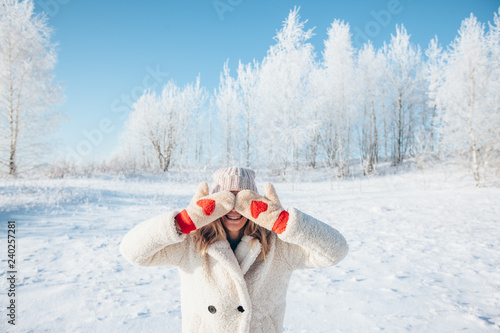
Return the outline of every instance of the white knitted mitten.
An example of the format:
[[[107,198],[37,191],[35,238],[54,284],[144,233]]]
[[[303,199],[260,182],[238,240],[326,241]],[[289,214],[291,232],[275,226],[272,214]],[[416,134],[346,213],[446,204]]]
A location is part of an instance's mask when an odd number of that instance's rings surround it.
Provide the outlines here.
[[[187,234],[212,222],[225,215],[234,208],[235,200],[235,195],[228,191],[222,191],[209,195],[209,188],[207,183],[205,182],[199,184],[197,191],[187,208],[180,212],[175,218],[178,225],[182,232]]]
[[[262,196],[255,192],[250,190],[243,190],[238,193],[236,197],[236,201],[235,210],[247,218],[253,221],[266,229],[271,230],[279,234],[285,231],[289,217],[289,214],[282,206],[273,185],[269,183],[265,183],[264,186],[265,196]]]

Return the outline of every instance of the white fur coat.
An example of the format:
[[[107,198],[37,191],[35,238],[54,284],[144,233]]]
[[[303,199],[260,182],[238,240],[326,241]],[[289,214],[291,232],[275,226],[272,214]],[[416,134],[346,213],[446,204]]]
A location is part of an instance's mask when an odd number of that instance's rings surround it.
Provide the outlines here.
[[[279,236],[272,232],[270,239],[271,248],[264,261],[257,258],[261,249],[260,243],[245,235],[233,253],[227,240],[216,242],[210,246],[205,256],[200,255],[194,243],[191,235],[178,235],[174,221],[177,211],[169,212],[140,223],[127,233],[121,242],[120,253],[133,264],[142,266],[173,265],[179,267],[181,278],[181,299],[183,332],[282,332],[288,283],[294,269],[328,267],[336,264],[346,256],[348,247],[344,237],[335,229],[296,209],[289,209],[290,215],[286,230]]]

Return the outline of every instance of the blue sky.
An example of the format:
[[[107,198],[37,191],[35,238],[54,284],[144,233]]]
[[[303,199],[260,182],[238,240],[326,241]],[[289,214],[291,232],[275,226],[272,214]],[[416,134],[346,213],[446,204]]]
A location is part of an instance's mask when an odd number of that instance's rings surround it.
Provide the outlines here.
[[[308,21],[306,28],[316,27],[312,42],[317,53],[321,55],[327,27],[337,18],[348,22],[352,29],[355,46],[370,38],[377,48],[390,39],[396,24],[404,24],[411,36],[411,40],[425,49],[430,39],[436,34],[443,45],[448,45],[456,35],[462,20],[472,13],[483,23],[491,21],[500,4],[499,0],[325,0],[204,0],[148,1],[115,0],[34,0],[36,12],[45,11],[54,30],[53,41],[58,43],[58,62],[55,72],[56,78],[63,86],[66,101],[60,106],[67,116],[59,134],[62,153],[84,160],[98,160],[109,155],[118,144],[123,122],[130,109],[130,105],[145,88],[158,89],[171,78],[180,86],[193,81],[201,74],[201,84],[211,92],[217,87],[220,72],[227,58],[233,73],[239,59],[246,63],[255,59],[259,61],[264,57],[283,21],[294,6],[300,6],[300,16]]]

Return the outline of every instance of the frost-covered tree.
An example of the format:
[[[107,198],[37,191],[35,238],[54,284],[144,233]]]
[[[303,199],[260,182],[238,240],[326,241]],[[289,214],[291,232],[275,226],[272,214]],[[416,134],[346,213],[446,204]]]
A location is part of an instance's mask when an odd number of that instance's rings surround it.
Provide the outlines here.
[[[197,160],[196,152],[202,146],[203,135],[195,131],[206,132],[197,122],[201,115],[197,113],[206,99],[206,92],[200,86],[199,77],[195,84],[188,84],[182,90],[173,81],[169,81],[162,89],[161,95],[157,95],[155,91],[147,91],[134,103],[132,111],[127,119],[125,129],[122,135],[123,146],[116,152],[130,154],[124,157],[126,163],[139,166],[144,169],[158,169],[162,171],[168,171],[174,164],[187,166],[195,164]]]
[[[406,154],[412,146],[414,137],[415,122],[420,110],[424,104],[422,100],[423,87],[422,64],[420,47],[410,42],[410,37],[403,25],[400,27],[396,26],[396,35],[392,35],[389,44],[384,44],[383,50],[386,60],[386,71],[385,75],[386,79],[386,97],[389,101],[392,107],[390,118],[392,146],[392,161],[393,165],[398,165],[402,163]]]
[[[261,65],[260,78],[258,88],[258,93],[261,97],[262,112],[258,116],[259,132],[257,146],[260,150],[260,155],[267,160],[269,168],[279,169],[285,174],[290,164],[298,168],[300,161],[300,152],[310,133],[307,128],[308,116],[304,111],[307,104],[307,87],[309,76],[314,65],[314,55],[313,46],[307,42],[313,35],[312,30],[304,30],[306,22],[300,21],[299,8],[294,8],[284,22],[282,28],[275,37],[276,43],[269,50]]]
[[[320,164],[325,156],[329,156],[327,149],[333,147],[322,144],[322,132],[326,110],[326,97],[324,93],[325,87],[325,70],[315,65],[310,74],[308,89],[308,102],[305,111],[307,112],[310,135],[304,147],[304,157],[308,165],[315,168],[319,162]],[[330,164],[333,168],[334,158],[334,154]]]
[[[240,100],[242,104],[242,113],[244,124],[244,137],[245,165],[249,168],[252,157],[252,153],[254,149],[255,136],[258,134],[255,127],[255,121],[259,108],[259,96],[257,93],[259,74],[259,65],[256,61],[245,65],[240,62],[237,71],[237,83],[239,87]]]
[[[437,89],[443,84],[443,48],[439,45],[437,37],[432,39],[426,51],[427,60],[425,70],[426,70],[425,74],[428,86],[427,92],[428,96],[428,107],[430,108],[431,112],[430,130],[429,137],[430,151],[433,153],[436,142],[436,137],[437,133],[436,128],[440,122],[439,122],[438,118],[436,100],[436,95]]]
[[[364,45],[358,54],[356,73],[356,83],[358,88],[359,120],[357,123],[357,128],[359,136],[359,152],[364,174],[371,174],[379,160],[379,135],[382,92],[381,88],[384,75],[384,59],[381,53],[376,51],[370,41],[370,43]]]
[[[130,115],[129,120],[130,129],[131,129],[140,143],[147,142],[158,163],[159,168],[164,171],[168,171],[170,166],[172,157],[178,139],[176,131],[180,130],[177,115],[179,99],[179,94],[178,87],[170,81],[163,89],[161,96],[157,96],[155,92],[145,92],[134,105],[134,109]]]
[[[490,105],[493,116],[491,120],[492,124],[489,126],[491,142],[491,151],[486,154],[484,163],[487,167],[489,165],[495,168],[497,173],[500,174],[500,94],[498,93],[500,90],[500,7],[498,12],[494,14],[493,24],[489,23],[489,30],[486,35],[486,39],[490,54],[489,64],[491,72],[490,73],[492,80],[489,92]]]
[[[211,131],[212,130],[205,106],[208,98],[208,94],[205,88],[200,86],[200,76],[198,76],[195,83],[188,84],[181,93],[181,103],[177,106],[181,109],[179,111],[182,117],[182,123],[181,128],[188,131],[185,135],[180,135],[179,148],[179,160],[184,159],[185,166],[193,164],[197,167],[211,163],[206,152],[210,152],[212,148],[210,139]]]
[[[337,174],[340,178],[349,175],[349,165],[351,148],[352,126],[355,109],[356,93],[354,78],[355,61],[349,25],[339,20],[335,20],[327,31],[328,37],[324,42],[325,48],[323,54],[323,62],[325,74],[325,79],[323,92],[325,105],[325,112],[323,120],[323,127],[321,131],[321,139],[329,158],[330,166],[333,166],[333,158],[338,169]]]
[[[495,20],[487,35],[483,26],[473,14],[462,22],[458,35],[447,52],[446,62],[443,72],[444,83],[436,90],[436,102],[443,121],[442,132],[443,138],[448,146],[458,153],[466,154],[470,158],[472,171],[477,185],[481,185],[484,181],[485,173],[491,153],[497,148],[500,141],[500,111],[499,86],[498,49],[499,39],[498,26],[499,22],[498,15],[495,15]]]
[[[238,85],[235,79],[230,76],[230,69],[226,60],[223,70],[220,75],[219,88],[214,92],[214,97],[216,108],[223,133],[223,138],[221,147],[223,160],[222,163],[227,165],[238,164],[240,160],[240,152],[238,148],[240,143],[242,125],[240,121],[241,109],[242,106],[238,92]]]
[[[48,155],[48,139],[50,134],[59,123],[61,115],[53,109],[53,105],[61,101],[61,89],[54,81],[53,71],[56,61],[55,44],[51,42],[52,30],[48,27],[46,17],[34,13],[33,0],[0,0],[0,170],[15,175],[23,171],[23,167],[31,167]]]

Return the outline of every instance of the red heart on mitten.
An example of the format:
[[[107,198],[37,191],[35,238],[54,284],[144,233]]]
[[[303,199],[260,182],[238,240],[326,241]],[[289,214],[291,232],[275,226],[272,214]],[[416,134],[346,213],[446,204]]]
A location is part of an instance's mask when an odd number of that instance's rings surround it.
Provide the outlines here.
[[[268,206],[265,202],[259,201],[252,201],[250,209],[251,209],[251,214],[253,218],[257,219],[260,213],[264,212],[267,210]]]
[[[277,220],[273,226],[272,231],[273,231],[278,234],[279,234],[283,233],[286,229],[288,220],[289,220],[289,214],[287,211],[283,210],[280,214]]]
[[[212,214],[215,208],[215,200],[209,199],[202,199],[198,201],[197,200],[196,204],[203,209],[204,214],[208,216]]]

